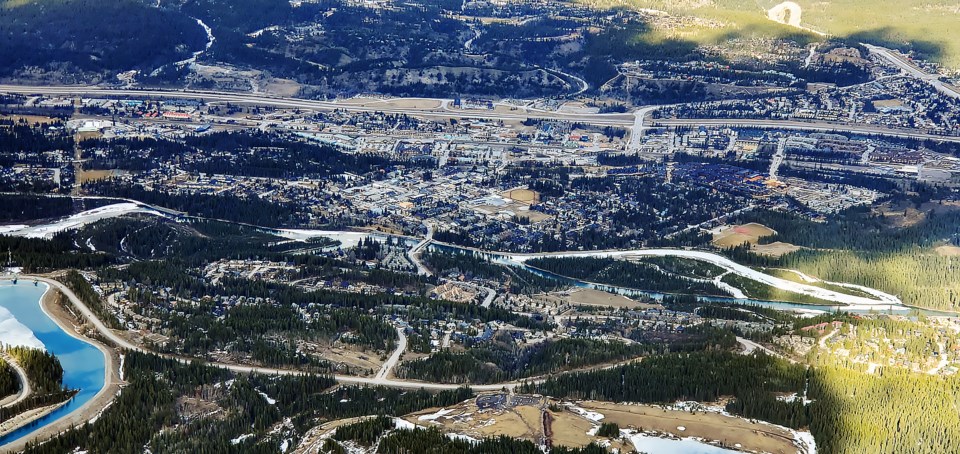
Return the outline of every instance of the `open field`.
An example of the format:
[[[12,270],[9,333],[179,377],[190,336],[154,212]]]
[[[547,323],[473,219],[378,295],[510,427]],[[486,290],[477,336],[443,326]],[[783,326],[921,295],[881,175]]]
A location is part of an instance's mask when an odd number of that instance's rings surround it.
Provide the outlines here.
[[[624,296],[592,289],[578,289],[572,291],[568,294],[561,295],[560,298],[569,303],[583,305],[622,308],[655,308],[660,306],[640,303]]]
[[[801,26],[852,42],[865,42],[904,50],[913,49],[956,70],[960,68],[960,27],[955,27],[960,19],[960,8],[954,0],[833,0],[828,2],[797,1],[801,8]],[[583,4],[604,8],[622,7],[626,4],[637,9],[653,9],[667,12],[673,15],[695,17],[700,21],[683,21],[678,27],[668,30],[654,30],[636,38],[656,45],[657,40],[678,39],[702,45],[714,45],[733,38],[777,38],[792,37],[799,40],[818,41],[823,39],[815,34],[776,23],[767,18],[767,11],[778,4],[781,0],[684,0],[680,1],[662,0],[580,0]]]
[[[42,124],[47,123],[53,123],[61,120],[54,118],[45,116],[29,115],[0,115],[0,120],[11,120],[15,122],[24,121],[31,124],[38,123]]]
[[[509,198],[517,202],[531,204],[539,201],[540,197],[538,192],[533,190],[525,189],[513,189],[513,190],[505,192],[502,195],[507,198]]]
[[[82,184],[87,182],[99,180],[115,176],[117,172],[113,170],[83,170],[78,173],[77,180],[80,184]]]
[[[530,440],[539,443],[544,435],[543,414],[549,412],[553,446],[578,447],[608,439],[590,434],[598,424],[596,417],[586,412],[595,412],[603,416],[599,421],[617,423],[620,427],[669,434],[679,437],[697,437],[733,446],[739,444],[742,449],[756,452],[783,453],[797,453],[792,433],[779,427],[724,415],[714,412],[672,410],[650,405],[628,405],[609,402],[589,401],[572,403],[532,396],[495,394],[464,402],[455,406],[442,409],[435,408],[413,413],[403,417],[408,422],[422,426],[435,427],[444,431],[478,438],[503,435]],[[481,409],[476,402],[483,399],[497,403]],[[632,446],[616,443],[622,452],[634,452]],[[550,410],[547,404],[553,404]]]
[[[712,243],[718,247],[729,247],[738,246],[746,242],[754,244],[762,237],[772,235],[777,232],[759,223],[750,223],[746,224],[733,226],[728,226],[715,233]]]
[[[754,244],[751,249],[754,252],[758,254],[774,257],[778,257],[801,249],[801,247],[789,243],[779,242],[775,242],[768,244]]]
[[[955,257],[960,256],[960,247],[948,245],[945,245],[934,248],[938,255],[943,256],[948,256]]]
[[[796,453],[797,449],[793,443],[793,436],[790,432],[767,424],[753,423],[744,419],[726,416],[716,413],[667,410],[655,406],[641,405],[626,405],[607,402],[588,401],[577,404],[588,411],[595,411],[604,415],[603,422],[617,423],[621,428],[632,427],[685,437],[698,437],[703,439],[720,441],[729,446],[739,444],[746,450],[774,453]],[[683,432],[677,429],[684,426]]]

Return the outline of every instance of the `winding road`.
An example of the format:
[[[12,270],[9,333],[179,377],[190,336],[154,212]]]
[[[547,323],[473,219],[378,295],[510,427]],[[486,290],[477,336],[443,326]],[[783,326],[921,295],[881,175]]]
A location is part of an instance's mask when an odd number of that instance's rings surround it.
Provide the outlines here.
[[[21,384],[20,390],[15,394],[7,397],[0,401],[0,407],[11,407],[29,398],[32,393],[31,385],[25,370],[8,354],[4,352],[5,353],[0,353],[0,357],[9,365],[10,365],[18,376]]]
[[[402,336],[397,348],[374,378],[345,375],[331,375],[339,383],[410,389],[447,390],[458,389],[464,385],[434,383],[386,378],[406,348],[406,337]],[[107,327],[100,319],[96,317],[92,310],[67,287],[58,281],[43,276],[23,275],[22,279],[36,279],[49,285],[64,294],[83,317],[89,321],[97,331],[117,347],[133,351],[157,354],[157,353],[134,344]],[[185,363],[198,362],[240,373],[259,373],[269,375],[302,375],[311,373],[299,370],[242,365],[219,362],[209,362],[199,359],[166,354],[157,355]],[[493,391],[505,389],[512,391],[521,382],[510,382],[508,383],[469,386],[475,391]]]

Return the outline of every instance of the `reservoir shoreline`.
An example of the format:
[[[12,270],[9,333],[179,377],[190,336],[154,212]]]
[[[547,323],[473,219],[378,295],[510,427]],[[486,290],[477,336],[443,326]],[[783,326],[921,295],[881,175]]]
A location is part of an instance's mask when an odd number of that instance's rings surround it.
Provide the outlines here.
[[[56,303],[58,291],[51,285],[41,282],[39,283],[47,288],[36,303],[43,314],[55,324],[65,334],[98,350],[104,357],[103,384],[94,396],[90,398],[79,407],[42,425],[31,428],[9,440],[0,437],[0,447],[4,451],[13,451],[22,450],[27,443],[41,442],[69,429],[84,424],[97,416],[116,396],[120,388],[117,353],[111,348],[96,340],[81,335],[77,329],[76,320],[65,310]],[[10,277],[0,277],[0,286],[12,286]],[[28,285],[21,280],[20,285]],[[16,429],[13,434],[24,429]]]

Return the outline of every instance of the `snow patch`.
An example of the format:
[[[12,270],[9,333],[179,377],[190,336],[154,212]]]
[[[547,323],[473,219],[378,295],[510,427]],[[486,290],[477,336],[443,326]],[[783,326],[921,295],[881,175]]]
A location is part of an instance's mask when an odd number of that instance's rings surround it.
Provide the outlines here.
[[[28,327],[15,318],[13,314],[4,307],[0,307],[0,343],[7,347],[14,346],[19,346],[43,350],[45,350],[45,346],[34,334]]]
[[[584,417],[593,421],[598,422],[604,419],[604,415],[599,413],[590,411],[569,403],[565,406],[572,411]]]
[[[255,436],[255,434],[251,433],[247,434],[245,434],[238,437],[230,440],[231,445],[236,445],[241,443],[245,441],[245,440]]]
[[[134,202],[125,202],[108,205],[69,216],[53,223],[40,225],[32,227],[28,226],[16,226],[18,229],[12,229],[10,225],[3,233],[21,237],[50,239],[58,233],[69,230],[77,229],[100,220],[116,217],[135,212],[161,215],[156,211],[144,208]]]
[[[423,415],[418,418],[419,421],[433,421],[448,414],[453,412],[453,409],[441,409],[435,413],[428,415]]]
[[[271,405],[275,405],[276,404],[276,400],[271,398],[265,393],[258,390],[257,392],[264,398],[267,403]]]

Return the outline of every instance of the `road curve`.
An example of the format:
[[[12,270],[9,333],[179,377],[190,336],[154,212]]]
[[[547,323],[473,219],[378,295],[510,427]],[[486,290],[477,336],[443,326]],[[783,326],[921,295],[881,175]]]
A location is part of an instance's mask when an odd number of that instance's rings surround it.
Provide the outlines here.
[[[17,394],[8,397],[3,400],[13,399],[8,402],[0,402],[0,407],[11,407],[29,398],[32,393],[32,389],[26,372],[11,356],[6,353],[0,353],[0,357],[8,364],[12,367],[19,378],[21,383],[21,387]]]
[[[202,363],[236,372],[247,373],[258,373],[270,375],[330,375],[328,374],[318,374],[299,370],[242,365],[227,363],[205,361],[201,359],[158,353],[145,349],[130,342],[109,328],[66,286],[58,281],[41,276],[23,275],[22,279],[36,279],[47,284],[63,293],[81,314],[85,318],[104,336],[116,346],[133,351],[156,354],[162,357],[186,363],[195,362]],[[389,379],[379,375],[373,378],[344,375],[331,375],[340,383],[410,389],[449,390],[461,388],[465,385],[433,383],[409,380]],[[469,386],[475,391],[512,390],[521,383],[518,382]],[[399,346],[394,353],[399,360],[399,355],[402,351]],[[401,343],[405,350],[406,339],[402,338]]]

